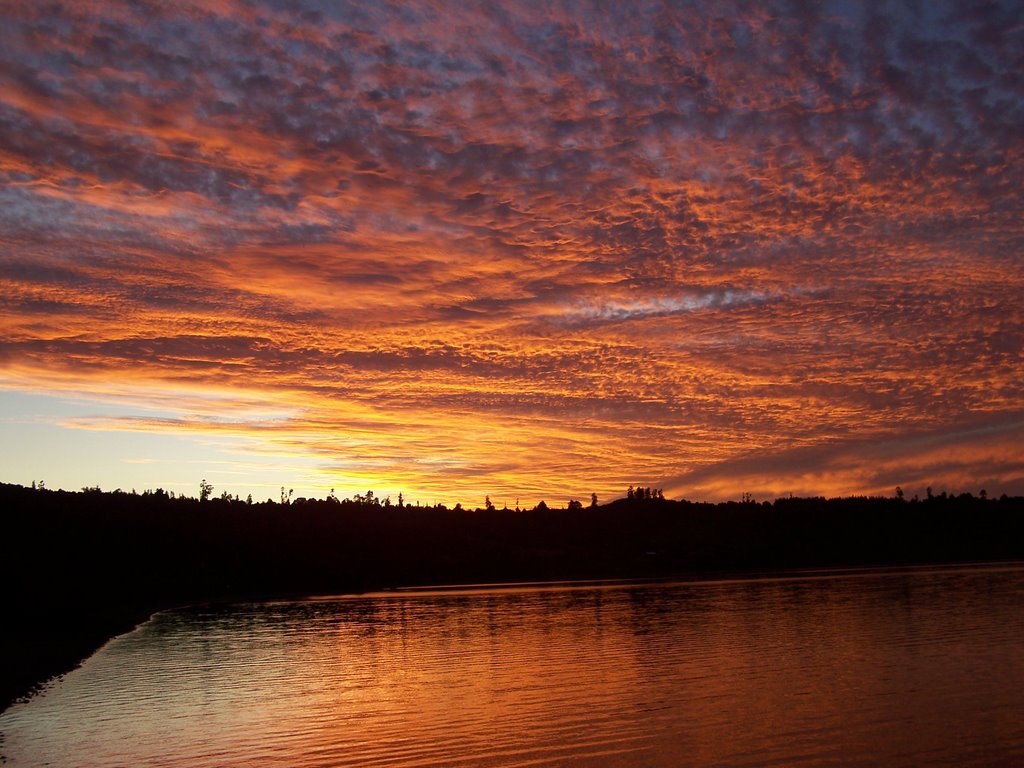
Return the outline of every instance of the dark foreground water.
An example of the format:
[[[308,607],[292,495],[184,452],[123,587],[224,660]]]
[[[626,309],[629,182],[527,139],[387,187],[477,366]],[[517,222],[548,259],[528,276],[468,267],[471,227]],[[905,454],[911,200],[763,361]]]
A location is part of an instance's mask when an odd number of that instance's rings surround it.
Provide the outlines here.
[[[845,574],[803,578],[722,582],[439,591],[254,604],[167,612],[110,643],[57,685],[0,716],[1,750],[10,766],[363,766],[617,766],[1024,765],[1024,569],[1007,567]]]

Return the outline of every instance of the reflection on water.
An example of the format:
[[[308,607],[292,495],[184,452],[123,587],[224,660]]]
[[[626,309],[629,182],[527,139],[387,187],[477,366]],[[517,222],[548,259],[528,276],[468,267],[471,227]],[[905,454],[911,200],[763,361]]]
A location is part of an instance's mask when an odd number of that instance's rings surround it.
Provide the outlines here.
[[[110,643],[48,692],[1,715],[2,751],[11,766],[486,766],[925,765],[1024,765],[1024,568],[976,568],[778,580],[420,592],[171,611]]]

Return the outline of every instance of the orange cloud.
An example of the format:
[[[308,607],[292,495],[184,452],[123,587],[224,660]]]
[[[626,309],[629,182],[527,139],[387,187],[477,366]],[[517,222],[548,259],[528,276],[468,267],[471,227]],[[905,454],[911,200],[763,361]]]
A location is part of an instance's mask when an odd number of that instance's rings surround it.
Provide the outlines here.
[[[995,5],[918,18],[907,10],[788,13],[785,8],[709,5],[684,14],[659,5],[640,12],[559,3],[544,11],[511,1],[454,15],[429,2],[352,9],[223,2],[212,6],[7,4],[0,82],[0,386],[26,392],[72,392],[97,398],[106,415],[67,426],[245,438],[246,450],[310,457],[329,485],[380,486],[450,501],[489,494],[529,499],[618,494],[637,481],[693,497],[736,497],[740,492],[879,493],[892,484],[987,484],[1024,493],[1012,439],[988,446],[963,425],[1013,423],[1024,407],[1020,379],[1022,329],[1020,99],[1007,10]],[[119,410],[148,401],[165,415],[143,420]]]

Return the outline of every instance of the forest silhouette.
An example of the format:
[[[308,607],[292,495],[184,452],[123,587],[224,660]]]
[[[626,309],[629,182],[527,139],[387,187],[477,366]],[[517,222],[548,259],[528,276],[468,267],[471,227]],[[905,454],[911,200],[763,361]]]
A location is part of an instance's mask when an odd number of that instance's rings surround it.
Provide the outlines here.
[[[624,498],[604,504],[571,500],[561,509],[542,503],[529,510],[495,508],[488,498],[480,509],[425,507],[377,498],[372,492],[349,499],[296,499],[282,488],[280,500],[257,503],[214,493],[204,479],[198,498],[175,496],[161,490],[131,493],[88,488],[76,493],[0,483],[0,532],[5,623],[0,708],[52,675],[66,671],[110,637],[127,630],[159,609],[185,604],[367,591],[418,585],[578,579],[703,578],[805,569],[963,562],[1024,560],[1024,498],[944,493],[907,501],[899,489],[893,497],[785,498],[758,503],[745,493],[741,502],[705,503],[668,500],[656,489],[631,487]]]

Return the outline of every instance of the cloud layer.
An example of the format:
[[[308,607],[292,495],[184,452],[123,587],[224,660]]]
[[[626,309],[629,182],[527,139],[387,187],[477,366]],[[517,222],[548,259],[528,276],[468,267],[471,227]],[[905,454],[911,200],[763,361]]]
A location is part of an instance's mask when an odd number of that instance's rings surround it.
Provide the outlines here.
[[[176,417],[148,422],[117,415],[84,427],[249,435],[265,450],[317,457],[328,485],[406,489],[452,500],[490,494],[555,499],[644,483],[697,499],[760,494],[890,492],[895,483],[1024,492],[1022,356],[1024,345],[1024,137],[1024,42],[1019,3],[694,3],[609,6],[595,3],[377,4],[218,1],[206,3],[0,3],[0,375],[6,387],[140,400],[153,391]]]

